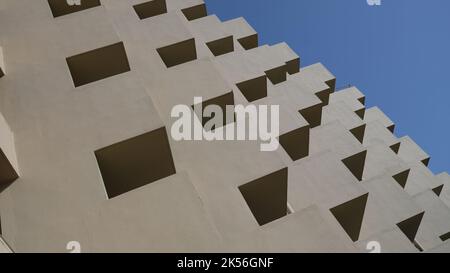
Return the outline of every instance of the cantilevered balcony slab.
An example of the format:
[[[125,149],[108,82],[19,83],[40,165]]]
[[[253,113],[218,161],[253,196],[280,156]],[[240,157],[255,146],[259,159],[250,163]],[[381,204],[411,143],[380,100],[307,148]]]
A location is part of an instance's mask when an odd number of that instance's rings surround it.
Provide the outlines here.
[[[395,125],[390,118],[385,115],[378,107],[372,107],[370,108],[365,110],[364,120],[367,124],[368,123],[372,121],[377,120],[383,124],[387,129],[393,133],[395,128]]]
[[[381,142],[380,142],[367,146],[367,150],[366,163],[364,170],[364,180],[372,179],[381,175],[389,176],[390,177],[395,176],[404,171],[409,169],[409,165],[403,162],[392,150],[392,149]],[[402,184],[401,181],[396,181]],[[406,181],[403,182],[406,183]]]
[[[283,42],[284,43],[279,43],[271,46],[270,48],[271,54],[275,55],[276,56],[282,60],[285,61],[286,65],[287,72],[292,75],[293,74],[298,73],[300,70],[300,58],[287,44]]]
[[[306,69],[289,77],[289,81],[291,81],[298,85],[301,89],[307,90],[313,94],[314,94],[322,101],[323,105],[328,105],[329,101],[329,96],[333,91],[331,87],[327,84],[325,79],[329,77],[321,77],[320,72],[314,72],[314,70],[310,70]]]
[[[393,135],[380,121],[376,120],[368,123],[366,125],[365,135],[363,145],[365,146],[369,146],[376,143],[383,142],[387,146],[389,146],[394,153],[398,153],[400,146],[400,140]]]
[[[303,73],[303,76],[310,77],[323,82],[327,84],[330,88],[330,93],[334,92],[335,91],[336,79],[334,75],[326,68],[320,63],[317,63],[312,65],[301,68],[300,72]]]
[[[216,15],[210,15],[193,21],[188,24],[189,28],[196,38],[197,40],[197,46],[199,53],[199,58],[206,56],[218,56],[229,53],[234,51],[234,43],[233,34],[225,29],[222,23]]]
[[[287,81],[282,83],[275,86],[271,86],[268,91],[270,97],[282,96],[286,96],[295,109],[302,115],[305,120],[307,120],[311,128],[321,125],[322,121],[322,101],[315,95],[311,91],[308,86],[300,85],[292,81]]]
[[[347,201],[367,193],[357,180],[348,170],[335,154],[329,152],[313,155],[298,162],[289,168],[289,184],[288,199],[295,212],[311,205],[318,204],[329,209],[339,205]]]
[[[338,121],[333,121],[333,122],[311,129],[311,154],[318,153],[328,150],[330,150],[337,154],[339,158],[343,159],[352,156],[361,152],[365,150],[365,149],[353,135]]]
[[[411,195],[416,195],[425,191],[432,190],[442,185],[438,178],[425,166],[421,162],[412,163],[408,164],[410,167],[410,171],[408,177],[408,182],[406,183],[405,190]]]
[[[331,103],[323,108],[323,123],[325,124],[331,122],[335,120],[339,120],[355,137],[359,142],[363,143],[365,134],[365,130],[366,126],[364,122],[349,108],[345,102],[340,101]]]
[[[279,121],[277,120],[279,128],[279,134],[278,139],[281,146],[293,161],[296,161],[309,155],[310,129],[309,123],[297,112],[296,107],[286,96],[282,95],[276,97],[269,97],[259,100],[254,104],[259,105],[279,105]],[[269,122],[268,127],[273,129],[271,119],[268,119]]]
[[[364,181],[361,185],[370,193],[367,203],[365,215],[362,225],[360,239],[367,239],[393,227],[398,223],[420,213],[424,210],[414,202],[409,194],[399,187],[392,177],[385,176],[385,177],[380,176],[376,178]]]
[[[421,162],[426,166],[427,166],[430,158],[430,156],[417,145],[409,136],[405,136],[405,137],[400,138],[401,145],[398,153],[399,157],[403,159],[405,162],[410,163]]]
[[[222,72],[225,78],[227,78],[230,82],[239,83],[258,78],[262,76],[267,76],[267,78],[275,84],[285,81],[286,77],[286,66],[284,61],[270,54],[270,47],[266,45],[243,52],[237,52],[234,54],[229,54],[221,56],[214,61]]]
[[[330,102],[343,101],[347,102],[356,101],[364,105],[365,103],[365,96],[360,90],[353,86],[351,87],[350,87],[335,91],[330,97]]]

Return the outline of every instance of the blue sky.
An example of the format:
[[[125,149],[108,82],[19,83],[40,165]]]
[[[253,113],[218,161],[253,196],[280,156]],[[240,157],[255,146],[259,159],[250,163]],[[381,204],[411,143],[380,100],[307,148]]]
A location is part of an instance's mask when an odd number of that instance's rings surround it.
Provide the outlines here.
[[[450,75],[450,0],[382,0],[382,6],[368,6],[366,0],[206,0],[210,14],[217,14],[223,21],[242,16],[252,25],[259,34],[261,44],[272,44],[285,41],[300,55],[303,67],[321,61],[337,78],[337,87],[349,84],[357,86],[366,96],[367,107],[378,105],[396,124],[396,136],[410,135],[431,157],[430,168],[434,172],[450,171]]]

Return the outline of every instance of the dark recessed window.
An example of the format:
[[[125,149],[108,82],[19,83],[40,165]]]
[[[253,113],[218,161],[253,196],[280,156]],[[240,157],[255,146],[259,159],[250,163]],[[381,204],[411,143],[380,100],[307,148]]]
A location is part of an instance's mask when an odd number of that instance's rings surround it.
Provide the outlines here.
[[[112,198],[161,179],[167,177],[176,173],[171,151],[165,127],[153,131],[112,145],[96,151],[95,154],[100,169],[107,193],[109,198]]]
[[[73,0],[69,1],[65,0],[48,0],[52,13],[54,17],[57,17],[69,14],[88,9],[99,6],[101,6],[101,4],[100,0]],[[73,5],[68,3],[73,2]]]
[[[163,61],[168,68],[174,66],[182,64],[191,61],[196,60],[197,56],[195,42],[194,38],[174,44],[157,49],[157,51]]]
[[[185,16],[189,21],[193,20],[207,16],[207,11],[206,6],[205,4],[201,4],[199,5],[183,9],[182,10],[182,11]]]
[[[239,189],[253,214],[260,226],[263,225],[287,215],[288,208],[287,207],[287,189],[288,169],[285,168],[250,182],[239,187]]]
[[[76,88],[77,87],[100,80],[123,73],[130,71],[130,67],[124,46],[122,42],[118,43],[73,56],[66,59]]]
[[[167,9],[166,2],[165,0],[152,0],[154,1],[149,1],[144,3],[133,6],[133,7],[140,19],[143,19],[167,13]]]

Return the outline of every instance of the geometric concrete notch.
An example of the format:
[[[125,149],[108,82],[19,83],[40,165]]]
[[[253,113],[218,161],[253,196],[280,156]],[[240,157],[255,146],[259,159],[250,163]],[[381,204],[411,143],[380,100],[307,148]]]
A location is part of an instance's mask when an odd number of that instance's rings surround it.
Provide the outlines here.
[[[97,81],[123,73],[130,71],[130,67],[123,42],[114,44],[66,58],[67,63],[75,86],[77,87]]]
[[[291,75],[299,72],[300,70],[300,58],[296,58],[296,59],[286,62],[286,66],[288,74]]]
[[[229,36],[224,38],[213,41],[206,43],[206,44],[214,56],[218,56],[226,54],[234,51],[234,43],[233,36]]]
[[[365,132],[366,126],[366,124],[364,124],[362,125],[349,130],[357,140],[361,143],[363,143],[364,139]]]
[[[396,180],[401,187],[404,188],[405,188],[410,171],[410,169],[408,169],[393,176],[394,180]]]
[[[310,126],[305,126],[284,134],[279,137],[279,142],[283,148],[287,153],[293,161],[295,161],[305,157],[309,155]]]
[[[245,50],[249,50],[255,48],[257,48],[259,44],[258,39],[258,34],[254,34],[252,35],[238,39],[238,41]]]
[[[197,59],[197,54],[196,49],[195,42],[194,38],[193,38],[174,44],[163,47],[157,49],[157,51],[167,68],[182,64],[187,62],[192,61]]]
[[[315,105],[299,110],[299,112],[308,123],[309,123],[311,128],[314,128],[320,125],[321,125],[323,104],[321,103]]]
[[[344,164],[359,181],[362,181],[363,174],[365,163],[365,162],[367,151],[363,151],[361,152],[356,154],[342,160]]]
[[[259,225],[263,225],[287,215],[287,191],[288,169],[285,168],[240,186],[239,189],[254,216],[259,224]]]
[[[415,241],[415,237],[416,235],[422,220],[423,216],[425,212],[422,212],[397,224],[397,225],[410,241],[413,242]]]
[[[141,20],[147,18],[167,13],[167,9],[166,2],[165,0],[152,0],[154,1],[150,1],[135,5],[133,7],[138,16]]]
[[[67,1],[65,0],[48,0],[52,13],[55,18],[61,16],[69,14],[88,9],[99,6],[101,6],[101,4],[100,0],[82,0],[80,1],[80,5],[69,5]]]
[[[207,16],[207,9],[205,4],[201,4],[196,6],[195,6],[183,9],[182,8],[182,13],[185,15],[186,19],[190,21]]]
[[[17,173],[12,165],[0,147],[0,192],[2,191],[12,183],[19,178],[18,174]]]
[[[249,102],[253,102],[254,101],[262,98],[267,97],[267,76],[263,76],[256,78],[252,79],[239,83],[235,84],[241,92]]]
[[[430,157],[426,158],[421,161],[425,166],[428,166],[430,161]]]
[[[331,212],[352,240],[355,242],[359,239],[360,232],[365,211],[367,201],[369,193],[363,195],[347,202],[330,209]]]
[[[286,65],[282,65],[284,66],[274,68],[269,70],[265,71],[265,73],[271,82],[275,85],[280,83],[286,81],[287,77],[287,69]]]
[[[433,192],[438,196],[440,196],[441,193],[444,185],[443,184],[439,186],[432,189]]]
[[[361,109],[355,111],[356,116],[357,115],[363,120],[364,120],[365,114],[366,109],[364,108]]]
[[[399,142],[390,146],[391,150],[396,154],[398,154],[400,148],[401,142]]]
[[[146,185],[176,173],[171,151],[165,127],[164,127],[101,149],[96,151],[95,154],[109,199],[132,190]]]

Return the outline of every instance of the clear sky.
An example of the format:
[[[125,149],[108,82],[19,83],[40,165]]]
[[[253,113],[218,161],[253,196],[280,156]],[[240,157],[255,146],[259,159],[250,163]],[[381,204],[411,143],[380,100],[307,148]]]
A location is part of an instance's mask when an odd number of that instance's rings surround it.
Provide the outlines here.
[[[450,170],[450,38],[450,0],[382,0],[382,6],[369,6],[365,0],[206,0],[209,14],[216,14],[222,21],[242,16],[252,25],[259,34],[261,44],[272,44],[285,41],[300,55],[303,67],[321,61],[337,78],[337,87],[352,84],[359,88],[366,96],[366,106],[377,106],[395,122],[397,136],[409,135],[417,143],[431,156],[430,167],[434,173]]]

